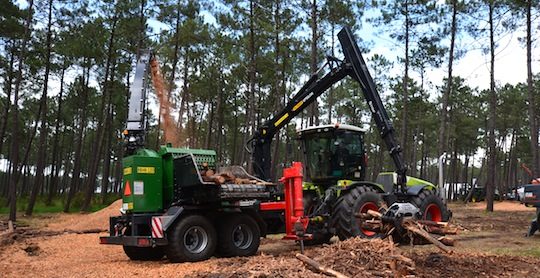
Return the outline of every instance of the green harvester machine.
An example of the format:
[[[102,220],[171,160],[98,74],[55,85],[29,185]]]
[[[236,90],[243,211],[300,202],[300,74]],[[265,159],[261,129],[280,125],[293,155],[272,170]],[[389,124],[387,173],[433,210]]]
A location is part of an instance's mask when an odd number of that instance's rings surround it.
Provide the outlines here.
[[[100,243],[122,245],[127,256],[134,260],[158,260],[166,256],[170,262],[200,261],[215,256],[248,256],[257,253],[261,238],[268,234],[285,233],[284,238],[308,244],[327,243],[333,235],[343,239],[356,236],[369,238],[379,236],[380,231],[370,229],[358,215],[366,215],[370,210],[380,212],[385,225],[393,226],[393,239],[403,239],[405,231],[399,227],[405,217],[434,221],[447,221],[451,215],[441,198],[437,187],[429,182],[406,176],[406,169],[393,127],[350,29],[344,28],[337,34],[344,54],[344,60],[328,56],[325,75],[316,72],[292,98],[285,108],[259,128],[248,144],[252,153],[253,175],[240,166],[219,167],[214,150],[187,149],[163,146],[157,152],[145,148],[146,124],[145,113],[147,72],[153,57],[150,53],[143,53],[137,64],[133,83],[130,89],[129,110],[125,135],[126,156],[123,161],[123,202],[120,216],[111,217],[109,236],[100,237]],[[347,76],[358,82],[384,144],[395,166],[395,172],[381,174],[375,182],[366,180],[367,159],[364,146],[364,133],[360,128],[343,124],[310,127],[298,132],[305,156],[305,164],[294,162],[284,170],[279,183],[272,182],[271,142],[277,132],[329,88]]]

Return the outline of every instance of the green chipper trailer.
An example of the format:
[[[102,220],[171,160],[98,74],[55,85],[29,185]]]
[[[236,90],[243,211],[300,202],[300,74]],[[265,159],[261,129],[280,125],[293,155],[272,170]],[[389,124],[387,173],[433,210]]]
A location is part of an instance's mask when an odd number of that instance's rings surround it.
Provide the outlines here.
[[[260,127],[246,146],[252,154],[253,174],[249,173],[241,166],[222,167],[216,160],[216,153],[212,150],[187,149],[162,146],[157,152],[145,148],[146,124],[145,114],[146,92],[145,82],[149,63],[153,58],[150,52],[144,53],[138,61],[133,83],[130,89],[129,109],[125,139],[126,156],[123,161],[123,199],[121,215],[110,219],[110,235],[100,238],[100,243],[122,245],[127,256],[133,260],[158,260],[166,256],[170,262],[200,261],[215,256],[248,256],[257,253],[261,238],[269,234],[285,233],[284,239],[296,240],[302,245],[327,243],[333,235],[343,239],[355,236],[370,238],[379,236],[380,231],[369,227],[358,215],[365,214],[370,210],[379,211],[386,226],[396,227],[390,230],[395,240],[404,240],[406,231],[399,226],[405,218],[446,221],[452,216],[442,200],[437,186],[419,179],[408,177],[394,129],[385,109],[350,29],[344,28],[338,34],[344,56],[343,60],[329,56],[325,74],[315,73],[280,112]],[[364,146],[364,132],[360,128],[344,124],[339,124],[310,127],[298,132],[300,142],[305,155],[305,163],[295,162],[283,170],[283,176],[278,183],[271,182],[271,144],[275,134],[330,87],[348,76],[358,82],[376,125],[395,167],[395,172],[380,174],[376,181],[366,181],[367,158]],[[209,180],[206,174],[210,172],[233,177],[226,180]]]

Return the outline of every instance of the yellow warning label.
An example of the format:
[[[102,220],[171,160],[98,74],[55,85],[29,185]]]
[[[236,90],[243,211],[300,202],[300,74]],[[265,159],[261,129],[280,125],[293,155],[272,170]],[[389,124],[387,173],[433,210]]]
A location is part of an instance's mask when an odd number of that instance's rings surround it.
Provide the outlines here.
[[[128,203],[128,210],[132,210],[133,208],[133,202],[129,202],[131,203]]]
[[[123,173],[125,175],[133,174],[132,173],[132,168],[130,167],[126,167],[128,168],[124,168]]]
[[[142,174],[155,174],[155,167],[137,167],[137,173]]]
[[[289,114],[287,113],[283,115],[279,120],[274,123],[274,124],[276,127],[280,124],[286,119],[288,118]]]
[[[293,108],[292,111],[296,111],[297,109],[301,107],[304,102],[302,101],[298,102]]]

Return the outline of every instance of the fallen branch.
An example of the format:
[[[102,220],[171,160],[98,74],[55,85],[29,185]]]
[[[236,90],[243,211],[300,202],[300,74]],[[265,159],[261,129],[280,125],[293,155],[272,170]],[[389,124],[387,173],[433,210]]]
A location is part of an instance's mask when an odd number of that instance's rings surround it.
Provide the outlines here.
[[[450,254],[452,253],[452,250],[436,239],[432,237],[429,233],[417,227],[413,226],[413,224],[412,223],[404,222],[403,225],[404,228],[413,233],[418,235],[427,240],[443,251]]]
[[[296,258],[320,272],[334,277],[341,278],[347,278],[349,277],[339,272],[327,267],[325,267],[321,265],[316,261],[302,254],[298,253],[297,252],[296,257]]]

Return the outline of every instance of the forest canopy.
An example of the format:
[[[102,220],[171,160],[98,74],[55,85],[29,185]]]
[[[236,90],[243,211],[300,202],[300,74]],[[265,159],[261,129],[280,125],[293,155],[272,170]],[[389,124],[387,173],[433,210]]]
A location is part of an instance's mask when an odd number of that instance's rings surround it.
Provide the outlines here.
[[[445,183],[449,185],[449,198],[459,198],[458,184],[476,184],[506,192],[532,179],[520,166],[526,164],[535,176],[540,175],[538,152],[538,113],[535,106],[540,102],[537,48],[539,3],[531,0],[411,1],[283,1],[279,0],[237,1],[92,0],[88,1],[29,0],[25,1],[0,0],[0,191],[0,207],[14,206],[19,197],[27,214],[32,214],[37,199],[48,205],[58,202],[66,212],[75,209],[90,210],[93,203],[105,203],[119,193],[121,188],[123,148],[121,134],[125,127],[129,89],[135,63],[142,50],[152,49],[160,63],[180,137],[174,145],[192,148],[215,149],[222,165],[237,164],[251,168],[251,159],[244,146],[257,128],[282,108],[307,79],[325,63],[327,55],[342,57],[336,33],[344,26],[349,26],[358,34],[385,34],[359,37],[370,70],[398,134],[410,175],[437,183],[439,157],[446,152]],[[301,153],[288,145],[295,146],[296,128],[339,122],[367,128],[365,139],[369,159],[368,176],[373,181],[379,172],[394,170],[357,84],[346,79],[332,88],[273,139],[273,177],[280,177],[281,164],[302,159]],[[527,69],[518,83],[506,83],[496,79],[496,72],[513,70],[497,67],[498,56],[509,36],[518,38],[511,51],[521,53]],[[456,66],[472,52],[481,49],[483,63],[469,67],[487,67],[490,77],[485,84],[471,83],[470,72],[460,72]],[[148,148],[155,149],[165,143],[159,127],[158,104],[149,115]],[[385,39],[393,46],[389,51],[377,51]]]

